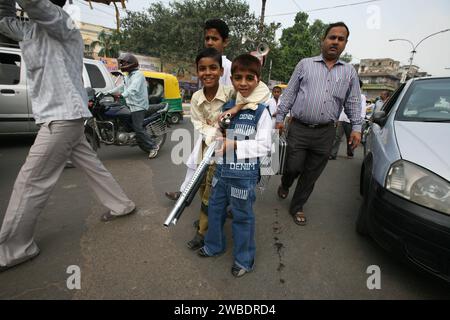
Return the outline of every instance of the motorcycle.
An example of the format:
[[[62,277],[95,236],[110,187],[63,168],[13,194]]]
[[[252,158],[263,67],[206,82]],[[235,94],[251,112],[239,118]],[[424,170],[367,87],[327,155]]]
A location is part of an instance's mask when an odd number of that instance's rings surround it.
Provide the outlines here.
[[[146,146],[138,142],[136,138],[136,134],[132,128],[131,111],[126,105],[116,102],[113,95],[96,92],[92,89],[88,89],[89,104],[88,105],[93,117],[85,121],[85,134],[88,141],[94,150],[97,150],[101,144],[123,146],[139,146],[141,150],[147,153],[151,151]],[[144,128],[158,147],[161,148],[165,142],[168,130],[168,113],[169,107],[168,103],[160,103],[162,104],[150,105],[146,112],[143,124]]]

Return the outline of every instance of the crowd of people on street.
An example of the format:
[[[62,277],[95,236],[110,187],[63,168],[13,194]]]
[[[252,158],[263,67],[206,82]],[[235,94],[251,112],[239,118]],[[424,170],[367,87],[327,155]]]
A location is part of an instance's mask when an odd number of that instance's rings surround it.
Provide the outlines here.
[[[201,203],[195,234],[186,244],[201,257],[213,257],[223,254],[226,249],[226,240],[223,228],[227,218],[231,218],[233,238],[233,260],[231,271],[233,276],[240,277],[253,270],[255,263],[255,215],[253,207],[256,200],[255,188],[260,178],[260,159],[272,150],[272,130],[285,131],[285,117],[289,116],[286,168],[277,191],[279,199],[287,199],[291,189],[297,179],[288,211],[294,223],[300,226],[308,225],[307,215],[304,208],[328,161],[336,159],[342,136],[346,135],[348,159],[352,157],[361,140],[361,132],[366,110],[366,99],[361,93],[361,83],[354,67],[339,59],[349,39],[350,31],[344,22],[330,24],[323,35],[320,56],[300,59],[284,92],[276,85],[270,90],[261,80],[261,61],[250,54],[238,55],[232,62],[223,54],[229,42],[229,28],[225,21],[211,18],[203,26],[204,48],[197,55],[195,65],[202,88],[193,94],[191,101],[191,121],[195,130],[200,134],[188,159],[186,174],[177,191],[165,192],[168,198],[176,202],[191,180],[204,151],[212,144],[216,143],[215,162],[210,165],[199,192]],[[12,8],[18,3],[28,15],[29,21],[20,21],[0,9],[0,33],[20,42],[31,88],[33,113],[40,130],[17,177],[0,232],[0,272],[39,255],[39,249],[34,240],[35,224],[68,160],[87,175],[89,184],[101,202],[109,210],[100,217],[105,222],[136,212],[136,207],[97,157],[84,135],[83,119],[91,117],[81,73],[84,47],[80,32],[69,23],[70,16],[61,9],[67,0],[3,0]],[[149,104],[149,96],[158,96],[158,83],[149,95],[146,81],[139,69],[138,61],[131,53],[121,54],[118,60],[121,70],[127,73],[123,84],[112,91],[125,99],[132,115],[133,128],[138,138],[148,144],[150,151],[149,158],[156,158],[158,149],[141,124]],[[229,129],[234,131],[231,139],[220,127],[219,122],[228,113],[231,117]],[[381,103],[389,97],[383,94]],[[372,110],[379,110],[379,103]]]

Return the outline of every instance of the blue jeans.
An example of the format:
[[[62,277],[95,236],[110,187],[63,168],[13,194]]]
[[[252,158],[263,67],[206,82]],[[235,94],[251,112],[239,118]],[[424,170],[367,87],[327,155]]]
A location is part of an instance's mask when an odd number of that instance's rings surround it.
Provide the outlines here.
[[[212,183],[212,191],[209,199],[208,216],[208,230],[205,239],[205,244],[204,248],[207,254],[212,256],[222,254],[226,249],[226,240],[223,228],[227,215],[227,206],[230,205],[233,216],[232,225],[232,229],[234,244],[233,253],[236,265],[248,271],[252,270],[254,263],[255,251],[256,249],[254,236],[255,230],[255,219],[253,209],[253,205],[256,199],[255,192],[255,188],[257,183],[257,179],[250,179],[222,178],[219,171],[214,177]]]
[[[132,125],[133,129],[136,134],[136,138],[138,142],[139,143],[145,145],[149,150],[153,149],[157,146],[156,145],[149,134],[147,132],[143,126],[146,111],[142,110],[143,111],[137,111],[131,112]]]

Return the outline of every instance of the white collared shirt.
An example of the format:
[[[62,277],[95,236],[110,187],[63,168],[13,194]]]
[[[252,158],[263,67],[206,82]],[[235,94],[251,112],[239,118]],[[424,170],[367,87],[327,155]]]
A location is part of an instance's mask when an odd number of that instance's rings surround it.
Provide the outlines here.
[[[208,101],[202,89],[199,90],[194,93],[191,99],[191,122],[193,123],[194,129],[198,130],[205,138],[205,142],[208,146],[215,140],[217,127],[217,121],[219,116],[222,112],[222,106],[229,100],[230,100],[233,93],[233,88],[219,84],[219,87],[215,96],[211,101]]]
[[[220,83],[221,84],[225,86],[232,86],[231,77],[231,67],[232,63],[224,54],[222,57],[222,66],[224,70],[223,76],[221,77],[219,81]]]

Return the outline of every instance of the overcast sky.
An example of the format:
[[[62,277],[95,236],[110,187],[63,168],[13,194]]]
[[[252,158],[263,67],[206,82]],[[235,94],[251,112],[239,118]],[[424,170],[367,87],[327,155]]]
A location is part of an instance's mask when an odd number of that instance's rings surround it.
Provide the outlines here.
[[[365,58],[392,58],[399,61],[403,64],[408,64],[412,45],[404,41],[389,42],[388,39],[401,38],[410,40],[414,45],[427,36],[433,33],[450,28],[450,0],[391,0],[369,1],[358,5],[320,10],[324,8],[356,3],[365,0],[267,0],[265,18],[266,22],[280,22],[283,28],[293,26],[296,11],[308,11],[311,23],[316,19],[320,19],[326,23],[343,21],[349,26],[350,36],[346,51],[354,57],[352,63],[356,63]],[[424,41],[418,48],[413,63],[419,66],[422,71],[441,76],[450,76],[450,71],[444,68],[450,68],[450,31],[432,37]],[[114,9],[104,5],[94,4],[94,12],[85,5],[80,5],[81,0],[74,0],[74,4],[81,8],[81,21],[115,27]],[[127,5],[129,10],[138,11],[148,7],[150,3],[159,2],[154,0],[128,0]],[[261,7],[261,0],[248,0],[251,10],[260,17]],[[165,0],[160,2],[167,3],[172,1]]]

